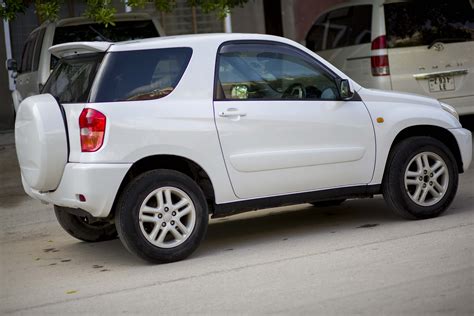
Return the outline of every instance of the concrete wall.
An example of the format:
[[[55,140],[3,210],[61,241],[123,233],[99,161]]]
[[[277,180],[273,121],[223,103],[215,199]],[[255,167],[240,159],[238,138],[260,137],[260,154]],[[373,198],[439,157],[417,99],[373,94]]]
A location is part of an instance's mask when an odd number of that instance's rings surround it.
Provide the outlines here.
[[[232,31],[235,33],[256,33],[265,34],[265,21],[263,5],[263,0],[251,0],[242,8],[237,8],[233,9],[231,13],[232,23]]]
[[[14,109],[9,88],[8,73],[5,67],[6,54],[3,23],[0,23],[0,130],[8,130],[13,128],[14,118]]]
[[[332,6],[348,0],[281,0],[283,32],[285,37],[303,43],[307,33],[320,13]],[[240,33],[265,33],[265,18],[263,4],[263,0],[249,0],[244,8],[237,8],[232,10],[232,24],[233,32]]]

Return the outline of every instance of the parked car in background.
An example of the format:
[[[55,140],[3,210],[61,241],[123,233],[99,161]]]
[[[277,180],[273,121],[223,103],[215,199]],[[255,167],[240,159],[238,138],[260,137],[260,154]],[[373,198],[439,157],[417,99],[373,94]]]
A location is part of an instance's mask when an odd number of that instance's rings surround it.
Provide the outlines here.
[[[15,126],[16,148],[25,191],[35,199],[54,204],[57,219],[69,234],[84,241],[99,241],[119,237],[129,251],[151,262],[170,262],[185,258],[195,250],[205,235],[209,216],[220,217],[261,208],[300,203],[339,204],[347,198],[360,198],[383,194],[389,206],[399,215],[415,220],[438,216],[448,208],[456,193],[459,173],[466,171],[472,159],[472,134],[461,127],[456,111],[450,106],[432,98],[363,88],[325,60],[305,47],[285,38],[254,34],[205,34],[141,40],[121,43],[87,42],[60,44],[49,49],[60,60],[45,86],[42,94],[25,99],[19,108]]]
[[[7,68],[17,72],[16,83],[16,89],[12,93],[15,110],[24,98],[38,94],[46,82],[58,59],[52,55],[48,50],[51,46],[67,42],[90,41],[109,41],[113,42],[154,37],[163,36],[164,33],[157,19],[143,13],[125,13],[115,15],[115,26],[110,25],[106,27],[103,25],[92,22],[84,17],[69,18],[60,20],[54,23],[50,22],[46,22],[32,32],[27,39],[24,45],[21,60],[19,64],[14,60],[7,61]]]
[[[460,115],[467,114],[474,114],[474,11],[470,0],[449,1],[431,0],[402,1],[370,0],[351,0],[328,10],[320,15],[306,36],[306,46],[333,64],[365,87],[401,91],[427,95],[454,106]]]

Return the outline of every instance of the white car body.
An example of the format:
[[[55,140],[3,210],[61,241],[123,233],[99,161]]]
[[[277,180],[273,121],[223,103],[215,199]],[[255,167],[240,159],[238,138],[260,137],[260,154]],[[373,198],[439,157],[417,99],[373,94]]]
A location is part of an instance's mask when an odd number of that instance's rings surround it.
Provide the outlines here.
[[[75,17],[71,18],[62,19],[56,22],[45,22],[31,32],[24,46],[22,56],[16,78],[16,89],[12,91],[12,95],[15,111],[17,111],[18,107],[22,100],[30,96],[39,94],[41,89],[47,81],[53,67],[51,56],[49,49],[53,44],[58,42],[57,33],[57,28],[71,28],[79,26],[92,25],[95,24],[85,17]],[[164,36],[164,32],[158,20],[145,13],[128,13],[124,14],[115,14],[115,22],[152,22],[152,26],[156,31],[155,35]],[[25,70],[21,71],[21,64]]]
[[[291,204],[310,203],[316,206],[382,194],[390,207],[402,217],[423,219],[437,216],[447,209],[455,197],[459,174],[467,169],[472,159],[472,134],[462,127],[454,108],[435,99],[416,95],[365,89],[315,53],[290,40],[274,36],[247,34],[208,34],[202,35],[168,37],[119,43],[93,42],[68,43],[52,47],[49,51],[61,59],[44,88],[47,93],[27,98],[20,104],[15,126],[16,145],[24,189],[31,197],[54,205],[55,214],[62,227],[75,238],[90,242],[109,240],[118,236],[129,251],[150,262],[161,263],[184,259],[196,249],[205,235],[210,215],[220,217],[251,210]]]
[[[378,89],[400,91],[425,95],[432,97],[454,106],[460,115],[474,114],[474,40],[458,41],[452,41],[440,38],[438,42],[424,44],[392,47],[385,45],[381,48],[372,46],[381,38],[389,40],[386,12],[388,6],[395,6],[408,0],[350,0],[335,6],[321,13],[315,20],[314,26],[308,33],[306,41],[308,46],[315,46],[314,51],[365,87]],[[371,69],[371,58],[386,56],[389,60],[382,74],[375,75]],[[351,30],[360,28],[359,33],[351,35],[352,41],[347,44],[343,44],[345,34]],[[449,85],[442,87],[430,80],[440,80],[452,80]],[[468,0],[462,0],[464,7],[471,10],[471,17],[474,16],[474,9]],[[446,4],[451,7],[461,4],[460,1]],[[357,13],[352,13],[351,10],[361,10]],[[471,35],[473,19],[470,23]],[[410,24],[403,21],[404,26]],[[366,13],[362,8],[368,8]],[[434,15],[433,18],[442,19]],[[334,16],[334,22],[330,21]],[[401,23],[395,20],[395,24]]]
[[[66,140],[59,114],[38,125],[31,123],[35,119],[22,112],[22,108],[35,108],[30,113],[40,113],[44,103],[52,102],[49,94],[25,99],[20,107],[16,125],[16,140],[25,191],[35,199],[61,206],[83,210],[95,217],[107,217],[110,213],[126,175],[134,164],[148,157],[163,155],[185,158],[197,164],[207,173],[212,184],[215,207],[238,202],[250,202],[258,199],[332,189],[349,189],[353,187],[376,187],[381,184],[388,155],[396,137],[406,128],[431,126],[446,131],[456,141],[450,145],[458,149],[459,168],[466,171],[471,161],[471,133],[463,128],[455,117],[443,109],[436,99],[409,94],[371,90],[363,88],[322,58],[301,45],[280,37],[248,34],[216,34],[212,35],[180,36],[115,44],[105,43],[75,43],[59,45],[51,49],[52,53],[61,56],[77,52],[80,47],[88,47],[89,51],[100,50],[110,53],[116,52],[187,46],[193,49],[192,58],[176,89],[163,99],[134,102],[63,104],[69,136]],[[223,42],[240,40],[271,41],[291,46],[307,54],[342,78],[350,80],[351,87],[360,96],[360,100],[340,101],[213,101],[216,53]],[[86,107],[98,110],[108,118],[103,146],[97,152],[81,152],[79,121],[80,112]],[[37,177],[45,164],[57,172],[47,172],[43,184],[52,179],[53,185],[45,189],[34,188]],[[228,117],[221,114],[236,109],[243,114]],[[79,200],[79,193],[86,197],[86,201]],[[44,153],[45,158],[37,158],[38,153]],[[56,135],[57,139],[50,140],[51,135]],[[66,150],[69,141],[69,156]]]

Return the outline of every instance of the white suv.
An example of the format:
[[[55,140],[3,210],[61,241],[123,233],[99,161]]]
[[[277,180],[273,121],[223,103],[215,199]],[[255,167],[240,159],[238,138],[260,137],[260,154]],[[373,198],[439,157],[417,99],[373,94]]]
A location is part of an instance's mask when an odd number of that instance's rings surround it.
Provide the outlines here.
[[[209,215],[219,217],[256,209],[296,203],[337,204],[349,198],[361,198],[383,193],[388,204],[398,213],[407,218],[429,218],[441,214],[454,199],[458,183],[458,174],[468,169],[472,154],[471,133],[461,127],[456,111],[448,105],[428,97],[364,89],[316,54],[291,40],[273,36],[245,34],[215,34],[168,37],[121,43],[91,42],[61,44],[50,49],[60,60],[45,86],[44,94],[28,98],[21,103],[17,116],[15,136],[24,189],[31,197],[53,204],[60,224],[73,236],[86,241],[101,241],[118,236],[130,251],[149,261],[168,262],[183,259],[195,250],[205,234]]]
[[[145,13],[126,13],[115,15],[115,26],[106,26],[95,23],[84,17],[79,17],[63,19],[56,22],[45,22],[40,26],[32,31],[25,43],[22,54],[21,62],[18,68],[16,60],[11,59],[7,61],[7,69],[14,71],[14,76],[16,83],[16,88],[12,93],[13,104],[16,111],[22,100],[30,96],[40,93],[52,70],[57,63],[58,59],[52,55],[48,50],[51,46],[67,42],[90,41],[112,41],[114,42],[163,36],[164,33],[157,19]]]
[[[330,62],[365,87],[389,90],[395,90],[427,95],[454,106],[460,115],[474,114],[474,2],[467,0],[452,1],[438,0],[418,0],[414,1],[398,0],[351,0],[330,9],[320,15],[306,36],[306,46]]]

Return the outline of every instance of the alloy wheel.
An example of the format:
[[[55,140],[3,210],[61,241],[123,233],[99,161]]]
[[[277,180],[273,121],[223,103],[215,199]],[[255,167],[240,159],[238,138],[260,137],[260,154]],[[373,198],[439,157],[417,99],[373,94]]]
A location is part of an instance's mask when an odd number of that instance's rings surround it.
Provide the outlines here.
[[[148,241],[155,246],[162,248],[172,248],[181,244],[190,237],[196,223],[196,212],[195,207],[189,195],[180,189],[175,187],[162,187],[151,192],[145,199],[140,208],[139,215],[139,223],[141,231]]]
[[[422,152],[413,157],[408,164],[405,172],[404,179],[405,190],[412,201],[421,206],[432,206],[441,200],[445,194],[447,190],[449,182],[449,175],[447,166],[444,160],[438,155],[432,152]]]

